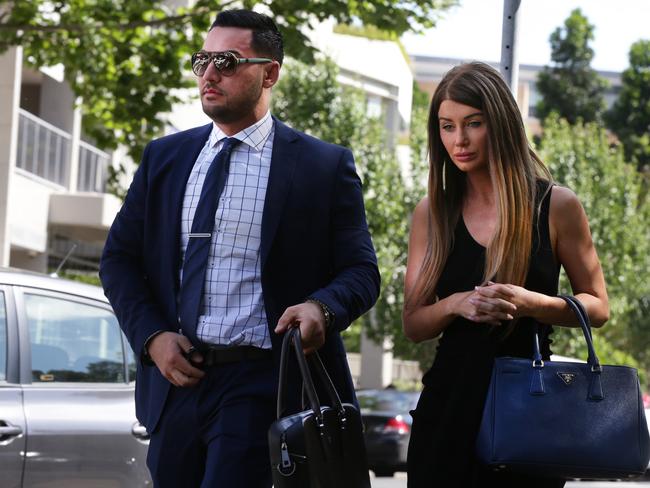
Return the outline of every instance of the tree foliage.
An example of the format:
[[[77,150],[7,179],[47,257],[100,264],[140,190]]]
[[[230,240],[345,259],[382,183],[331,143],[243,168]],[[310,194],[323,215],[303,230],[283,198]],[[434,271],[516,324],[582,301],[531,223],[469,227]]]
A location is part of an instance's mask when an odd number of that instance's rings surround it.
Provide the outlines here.
[[[93,139],[100,148],[111,149],[120,144],[127,146],[132,159],[139,161],[144,145],[161,131],[165,123],[164,116],[179,99],[173,91],[188,85],[189,55],[201,46],[203,38],[216,13],[222,9],[239,7],[256,8],[269,13],[275,18],[284,36],[287,54],[306,61],[312,61],[314,50],[303,32],[305,28],[330,17],[341,23],[357,21],[399,34],[407,30],[417,30],[435,25],[441,11],[453,4],[455,0],[414,0],[406,3],[396,0],[387,0],[382,2],[337,0],[310,2],[299,0],[198,0],[189,7],[170,8],[163,0],[14,0],[0,5],[0,53],[15,45],[23,46],[25,59],[35,67],[63,64],[66,78],[76,95],[81,97],[84,117],[84,132]]]
[[[647,311],[650,292],[647,274],[650,264],[650,210],[641,196],[641,176],[629,165],[625,164],[622,148],[611,146],[605,130],[595,123],[573,125],[553,114],[544,123],[544,131],[540,149],[541,156],[549,166],[557,182],[572,189],[581,201],[589,220],[593,240],[598,252],[605,277],[610,301],[611,318],[595,335],[598,350],[605,361],[638,364],[650,370],[650,363],[647,349],[650,344],[648,330],[650,326],[650,315],[642,316],[639,311],[643,305]],[[576,329],[572,334],[565,332],[556,333],[554,350],[562,354],[585,357],[584,340]],[[570,293],[569,281],[563,276],[561,287],[563,292]]]
[[[402,287],[408,237],[408,217],[413,205],[410,195],[405,185],[395,151],[389,141],[382,119],[367,116],[365,95],[359,90],[342,86],[336,81],[338,70],[332,60],[321,60],[309,65],[289,60],[283,70],[283,74],[274,92],[273,111],[278,117],[293,126],[325,140],[348,147],[353,151],[358,172],[363,182],[365,207],[369,227],[377,254],[382,281],[380,297],[371,314],[365,315],[348,336],[358,335],[359,325],[363,325],[371,337],[390,336],[398,347],[405,342],[401,329]]]
[[[629,54],[629,66],[622,74],[622,88],[614,105],[606,115],[608,125],[616,134],[623,144],[627,160],[636,162],[638,169],[646,173],[650,173],[650,40],[640,40],[631,46]]]
[[[430,101],[431,97],[425,92],[414,81],[412,109],[409,134],[409,142],[411,161],[411,168],[413,189],[412,190],[413,194],[412,198],[416,203],[427,194],[428,171],[429,167],[428,156],[428,138],[427,129]]]
[[[594,28],[579,9],[574,9],[566,20],[564,26],[556,29],[550,36],[552,66],[546,66],[538,75],[537,87],[542,97],[537,106],[538,116],[542,120],[552,112],[556,112],[571,123],[575,123],[579,119],[588,122],[599,120],[605,108],[603,93],[609,84],[590,67],[595,51],[588,45],[594,38]]]

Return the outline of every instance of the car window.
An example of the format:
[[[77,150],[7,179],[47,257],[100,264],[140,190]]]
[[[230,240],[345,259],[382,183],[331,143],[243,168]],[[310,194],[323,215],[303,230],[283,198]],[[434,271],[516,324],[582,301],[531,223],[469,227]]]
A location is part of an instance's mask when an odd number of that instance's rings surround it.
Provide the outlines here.
[[[361,408],[371,411],[387,411],[406,412],[414,408],[418,395],[411,392],[402,392],[390,390],[385,391],[357,392],[358,401]]]
[[[55,381],[74,382],[98,382],[117,383],[125,381],[124,357],[119,327],[115,316],[106,309],[59,298],[33,294],[25,294],[25,307],[29,327],[32,357],[32,381],[37,382],[51,382]]]
[[[137,367],[134,353],[127,341],[126,350],[127,363],[128,375],[128,381],[135,381],[136,377],[136,371]]]
[[[6,362],[7,354],[7,329],[6,310],[4,297],[4,293],[0,292],[0,381],[5,381],[6,377],[7,361]]]

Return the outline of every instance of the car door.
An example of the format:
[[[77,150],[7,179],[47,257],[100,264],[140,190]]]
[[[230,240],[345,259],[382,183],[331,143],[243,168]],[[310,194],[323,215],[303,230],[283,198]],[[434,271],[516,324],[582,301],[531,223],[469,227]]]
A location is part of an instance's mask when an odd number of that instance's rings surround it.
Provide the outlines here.
[[[150,485],[145,463],[148,440],[135,418],[133,382],[129,381],[125,344],[115,316],[107,304],[71,295],[28,288],[16,288],[16,300],[20,325],[28,338],[28,365],[31,383],[23,385],[27,436],[24,487],[74,487],[105,486],[130,488]]]
[[[9,488],[17,488],[21,487],[26,440],[25,431],[26,430],[22,399],[21,389],[18,383],[19,374],[18,370],[17,337],[15,314],[10,288],[0,286],[0,472],[1,486]]]

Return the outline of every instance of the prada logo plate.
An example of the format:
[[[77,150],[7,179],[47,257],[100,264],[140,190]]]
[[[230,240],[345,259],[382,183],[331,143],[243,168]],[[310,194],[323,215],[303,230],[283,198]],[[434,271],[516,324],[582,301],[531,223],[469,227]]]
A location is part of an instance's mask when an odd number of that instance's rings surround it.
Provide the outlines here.
[[[573,373],[563,372],[556,372],[557,376],[563,381],[565,385],[569,386],[574,380],[577,374]]]

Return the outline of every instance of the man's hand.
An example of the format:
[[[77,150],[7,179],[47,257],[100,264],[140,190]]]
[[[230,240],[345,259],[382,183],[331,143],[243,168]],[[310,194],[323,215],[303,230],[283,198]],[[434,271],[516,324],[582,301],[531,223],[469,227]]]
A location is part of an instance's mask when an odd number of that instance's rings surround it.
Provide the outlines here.
[[[292,326],[299,326],[300,330],[302,346],[305,354],[309,354],[320,348],[324,344],[326,328],[325,319],[323,312],[318,304],[309,302],[300,304],[287,308],[279,320],[278,324],[274,330],[276,334],[281,334],[285,332]]]
[[[148,346],[148,352],[149,356],[156,365],[164,377],[174,385],[178,387],[187,387],[196,385],[205,374],[203,371],[193,366],[186,358],[186,356],[192,346],[190,341],[184,336],[180,334],[172,332],[162,332],[152,338]],[[191,358],[194,363],[200,363],[203,359],[198,351],[194,351]]]

